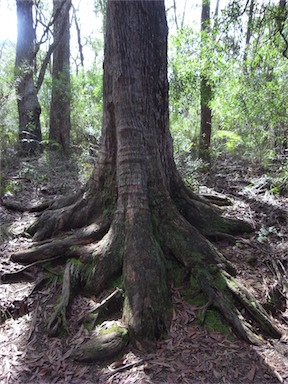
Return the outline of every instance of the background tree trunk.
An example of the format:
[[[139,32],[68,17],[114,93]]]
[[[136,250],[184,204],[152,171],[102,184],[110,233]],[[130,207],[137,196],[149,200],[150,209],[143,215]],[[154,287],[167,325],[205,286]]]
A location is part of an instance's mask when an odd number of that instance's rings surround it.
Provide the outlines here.
[[[19,133],[20,153],[27,155],[34,155],[39,149],[42,138],[41,134],[40,119],[41,108],[37,96],[37,92],[35,88],[33,76],[35,53],[34,55],[35,32],[33,25],[33,18],[32,14],[33,0],[17,0],[17,14],[18,30],[17,39],[15,72],[17,97],[19,120]]]
[[[243,70],[244,74],[248,79],[249,73],[248,67],[247,65],[247,61],[249,49],[249,46],[252,35],[253,18],[253,14],[255,5],[254,0],[251,0],[248,14],[248,19],[246,35],[244,52],[243,57]]]
[[[50,110],[50,122],[49,139],[57,142],[66,155],[69,153],[71,124],[70,119],[70,104],[71,100],[70,77],[70,29],[69,14],[68,10],[71,6],[71,0],[53,0],[53,11],[55,15],[60,8],[60,13],[55,20],[54,27],[54,41],[59,41],[54,51],[53,56],[52,85],[52,96]]]
[[[211,109],[209,105],[212,97],[212,89],[206,72],[209,69],[203,66],[201,70],[200,79],[200,98],[201,110],[200,133],[199,154],[202,159],[207,162],[210,162],[210,148],[211,136],[212,116]],[[210,0],[202,0],[201,24],[202,44],[202,50],[205,49],[205,42],[204,44],[206,38],[205,34],[209,34],[210,30]]]

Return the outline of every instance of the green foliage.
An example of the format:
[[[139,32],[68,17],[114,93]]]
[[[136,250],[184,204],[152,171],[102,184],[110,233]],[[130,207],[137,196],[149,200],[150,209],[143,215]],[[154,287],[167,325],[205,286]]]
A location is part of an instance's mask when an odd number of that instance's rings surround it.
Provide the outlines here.
[[[247,43],[247,17],[249,10],[243,15],[244,3],[232,2],[222,13],[218,20],[214,20],[212,34],[196,32],[191,28],[186,27],[178,31],[176,36],[170,36],[169,49],[170,111],[171,127],[176,153],[197,154],[200,119],[199,101],[200,83],[200,74],[206,78],[212,89],[212,98],[210,105],[212,112],[212,155],[217,156],[226,152],[239,156],[256,159],[264,163],[283,150],[287,135],[288,107],[287,97],[288,87],[287,77],[288,61],[283,55],[283,40],[279,32],[279,6],[256,2],[250,25],[251,37]]]
[[[214,136],[214,140],[218,143],[217,147],[218,151],[220,148],[220,152],[222,152],[226,150],[230,153],[235,154],[243,142],[242,137],[237,134],[237,133],[226,130],[217,130]],[[221,147],[221,143],[223,143],[222,149]],[[214,148],[214,152],[216,150],[215,149],[216,145]]]
[[[170,90],[171,112],[177,112],[183,115],[187,114],[191,106],[199,96],[200,75],[199,64],[199,36],[196,35],[192,28],[187,27],[181,30],[175,35],[169,36],[169,74]]]
[[[81,144],[85,147],[89,146],[89,140],[91,140],[91,136],[94,136],[96,140],[99,138],[101,129],[102,119],[102,70],[96,67],[91,70],[81,72],[77,75],[73,75],[71,84],[72,86],[72,109],[71,120],[73,129],[72,132],[72,140],[75,145]]]
[[[203,183],[203,176],[206,170],[206,165],[202,160],[198,158],[194,158],[191,154],[184,151],[175,154],[175,161],[178,169],[183,179],[186,183],[188,185],[194,190],[198,190],[201,183]]]
[[[170,127],[174,140],[174,148],[176,153],[180,153],[184,152],[189,153],[197,148],[198,133],[200,128],[200,121],[199,117],[200,111],[200,91],[199,50],[198,46],[199,40],[193,29],[188,27],[183,29],[176,35],[169,36],[169,69],[168,73],[170,86]]]
[[[2,198],[5,194],[6,193],[10,192],[11,194],[14,190],[14,186],[13,182],[6,177],[5,176],[3,172],[1,175],[0,173],[0,198]]]
[[[288,60],[283,54],[285,50],[285,43],[279,29],[285,20],[277,4],[256,1],[250,25],[251,39],[246,43],[249,6],[243,15],[245,1],[229,3],[216,20],[211,20],[212,33],[197,31],[195,27],[185,26],[169,37],[169,68],[168,73],[170,85],[170,126],[174,141],[176,160],[184,178],[191,184],[202,165],[197,161],[200,125],[200,75],[204,76],[212,90],[212,99],[209,105],[213,111],[212,132],[212,157],[228,152],[234,156],[240,156],[259,160],[266,165],[277,155],[283,155],[287,139],[288,105],[287,99],[288,87],[287,75],[288,71]],[[102,121],[102,74],[103,40],[89,36],[86,43],[92,48],[95,59],[93,68],[71,74],[71,90],[72,94],[71,117],[72,129],[71,133],[72,151],[79,162],[82,174],[89,174],[95,162]],[[0,155],[2,159],[14,161],[15,145],[18,140],[18,121],[14,79],[15,45],[10,43],[0,46],[0,132],[1,140]],[[43,84],[38,96],[41,106],[41,124],[44,148],[48,141],[48,136],[52,81],[48,66]],[[272,193],[280,193],[286,186],[287,172],[282,171],[279,180],[275,180]],[[95,2],[95,9],[98,14],[105,15],[105,0]],[[51,5],[40,6],[37,11],[44,17],[51,14]],[[40,48],[36,58],[38,70],[46,52]]]
[[[276,195],[286,195],[288,191],[288,164],[284,164],[284,166],[280,166],[278,169],[277,175],[275,175],[272,179],[270,190],[270,192]]]
[[[4,166],[3,161],[7,162],[10,159],[12,163],[15,153],[15,145],[18,139],[18,126],[17,101],[15,92],[14,77],[15,46],[11,43],[3,43],[0,50],[0,136],[1,140],[0,151],[1,166]]]

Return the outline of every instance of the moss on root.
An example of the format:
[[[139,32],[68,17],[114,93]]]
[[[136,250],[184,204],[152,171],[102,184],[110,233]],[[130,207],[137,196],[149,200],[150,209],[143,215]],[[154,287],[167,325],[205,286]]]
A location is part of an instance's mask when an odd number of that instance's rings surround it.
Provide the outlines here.
[[[223,322],[220,313],[213,309],[208,309],[205,315],[205,318],[204,325],[207,330],[212,333],[217,332],[226,335],[230,338],[234,338],[230,328],[224,320]]]
[[[114,359],[122,352],[125,347],[129,342],[129,335],[128,330],[115,321],[111,322],[108,322],[101,327],[98,334],[90,339],[90,340],[81,345],[74,350],[71,356],[74,359],[79,361],[88,362],[108,360],[112,358]]]
[[[187,271],[174,260],[170,259],[166,259],[165,265],[166,263],[166,269],[168,277],[169,280],[172,281],[175,286],[178,287],[182,284],[184,278],[187,273]]]
[[[167,272],[170,279],[175,287],[180,288],[181,286],[181,293],[187,302],[193,305],[202,306],[206,304],[208,299],[207,299],[206,295],[202,292],[197,279],[194,274],[192,275],[191,273],[187,274],[187,270],[181,266],[175,261],[169,259],[166,263]],[[220,290],[224,291],[229,295],[230,293],[228,289],[226,284],[224,275],[217,269],[216,268],[213,275],[209,274],[210,278],[213,278],[213,282]],[[212,265],[211,269],[216,266]]]
[[[197,318],[197,323],[202,326],[206,328],[208,332],[212,333],[216,332],[227,336],[232,339],[233,337],[230,327],[222,318],[218,311],[212,307],[209,307],[209,301],[207,297],[199,288],[199,283],[194,275],[190,275],[189,280],[183,284],[183,280],[185,279],[185,269],[178,266],[178,269],[173,261],[169,265],[170,278],[171,277],[176,287],[181,287],[181,293],[186,301],[190,304],[199,307]],[[221,289],[228,289],[222,276],[219,272],[215,277],[214,283]]]
[[[110,326],[106,327],[107,326],[102,327],[99,331],[99,335],[105,335],[110,334],[114,332],[120,333],[123,337],[123,338],[128,336],[128,332],[127,328],[126,328],[122,326],[118,323],[116,322],[112,322],[112,323]]]

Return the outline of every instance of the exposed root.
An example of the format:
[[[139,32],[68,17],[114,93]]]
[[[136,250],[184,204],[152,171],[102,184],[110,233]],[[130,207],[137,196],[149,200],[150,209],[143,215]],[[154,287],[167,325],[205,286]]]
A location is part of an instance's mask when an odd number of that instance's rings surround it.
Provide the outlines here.
[[[229,198],[215,195],[208,195],[202,194],[200,195],[211,203],[218,206],[229,206],[233,204]]]
[[[81,192],[75,195],[66,196],[61,198],[50,200],[42,203],[36,206],[30,207],[26,207],[17,202],[1,198],[0,201],[1,205],[2,205],[6,208],[13,211],[24,212],[42,212],[47,209],[52,210],[60,209],[68,206],[73,204],[83,195],[83,191],[81,191]]]
[[[80,258],[80,259],[84,266],[85,281],[83,281],[83,288],[85,291],[96,295],[108,286],[111,281],[121,275],[123,262],[123,249],[124,239],[122,235],[123,228],[115,219],[109,230],[103,238],[98,243],[94,245],[90,252],[83,253]]]
[[[174,198],[174,201],[179,211],[191,225],[195,227],[205,236],[212,236],[216,233],[224,233],[233,235],[235,234],[254,231],[252,227],[248,222],[237,219],[222,217],[218,208],[212,206],[209,201],[201,197],[195,198],[195,194],[186,187],[180,190]]]
[[[70,257],[77,258],[87,253],[87,249],[82,246],[100,240],[109,229],[109,223],[103,222],[99,225],[95,223],[77,231],[72,234],[61,239],[54,239],[42,242],[43,243],[33,243],[29,249],[11,255],[11,259],[12,261],[24,264],[52,258],[61,255],[64,259]]]
[[[32,236],[34,241],[39,241],[50,238],[57,235],[62,231],[69,231],[69,230],[83,227],[93,223],[102,213],[97,204],[93,198],[92,202],[87,200],[83,197],[67,207],[57,208],[51,210],[49,209],[43,212],[40,218],[28,228],[27,232]]]
[[[54,336],[66,328],[66,311],[68,306],[74,295],[76,288],[80,286],[86,291],[90,293],[98,293],[106,287],[111,279],[120,274],[122,265],[122,259],[119,238],[113,235],[113,230],[111,229],[98,244],[82,246],[73,246],[77,240],[79,244],[79,237],[64,239],[41,245],[34,250],[29,250],[25,253],[17,254],[17,260],[21,259],[27,261],[27,253],[29,259],[39,256],[42,252],[50,254],[51,250],[62,253],[67,257],[81,257],[85,264],[80,261],[67,261],[65,269],[61,297],[60,301],[48,324],[48,329],[49,335]],[[99,231],[93,232],[91,226],[83,232],[88,236],[82,238],[82,243],[91,238],[91,230],[94,235]],[[32,265],[40,263],[39,261]],[[112,257],[113,263],[110,262]]]
[[[183,218],[176,209],[170,209],[166,216],[165,221],[160,223],[159,229],[161,241],[160,243],[162,248],[167,254],[171,254],[187,268],[192,269],[202,265],[202,267],[212,265],[217,266],[222,269],[227,270],[230,274],[235,275],[236,271],[232,264],[221,254],[216,249],[200,232]]]
[[[231,235],[224,233],[220,232],[216,232],[210,235],[207,235],[207,237],[210,241],[214,241],[216,242],[221,241],[225,241],[230,244],[235,245],[236,243],[237,242],[235,237]]]
[[[151,224],[145,221],[149,218],[144,213],[133,220],[127,229],[127,234],[125,246],[125,252],[123,272],[125,291],[125,301],[123,318],[133,339],[137,341],[141,340],[141,347],[145,346],[145,350],[151,348],[156,338],[166,333],[168,327],[167,310],[171,304],[168,292],[166,272],[164,266],[164,255],[155,240]]]
[[[274,338],[281,338],[281,332],[277,328],[271,321],[268,314],[262,306],[258,303],[256,299],[247,289],[234,279],[226,274],[226,280],[228,287],[233,294],[237,299],[246,309],[250,314],[258,323],[263,333]]]
[[[260,338],[251,331],[248,324],[237,310],[229,290],[231,290],[238,301],[242,306],[246,308],[256,321],[264,333],[277,338],[281,337],[279,330],[273,325],[264,309],[258,304],[256,304],[256,300],[245,288],[240,286],[231,276],[231,271],[235,276],[235,271],[232,265],[194,228],[179,215],[174,212],[173,216],[174,220],[170,219],[161,224],[159,231],[161,235],[161,244],[166,247],[168,254],[171,254],[184,265],[190,269],[192,274],[199,283],[202,290],[206,295],[211,303],[218,309],[235,330],[237,334],[250,343],[256,344],[260,344]],[[226,273],[220,273],[226,270]]]
[[[10,210],[20,212],[24,212],[29,211],[29,208],[27,208],[23,206],[17,202],[11,201],[4,199],[1,198],[0,201],[1,205]]]
[[[116,322],[109,323],[104,327],[100,330],[99,334],[93,337],[87,342],[81,345],[71,354],[71,358],[78,361],[88,362],[106,360],[119,354],[128,343],[129,341],[129,337],[127,329],[118,323]]]
[[[67,329],[67,325],[66,312],[69,305],[75,293],[75,289],[79,283],[79,272],[80,267],[70,262],[69,261],[66,265],[63,277],[62,291],[59,304],[57,306],[55,311],[51,317],[47,326],[49,336],[55,336],[59,334],[63,329]]]
[[[254,332],[238,310],[235,301],[241,304],[257,322],[265,334],[280,338],[280,333],[270,320],[264,309],[259,305],[251,294],[230,276],[236,274],[234,267],[207,239],[216,236],[232,242],[235,238],[230,235],[239,231],[251,231],[251,226],[238,220],[226,219],[219,216],[219,212],[206,200],[200,197],[193,199],[194,194],[185,190],[173,199],[164,197],[162,203],[154,203],[148,208],[114,212],[112,221],[111,215],[101,216],[102,211],[93,199],[63,200],[50,207],[29,230],[36,240],[42,240],[25,251],[13,254],[11,260],[22,263],[32,263],[14,275],[6,276],[6,280],[22,277],[29,278],[35,265],[61,258],[65,259],[69,258],[80,259],[68,261],[64,272],[61,299],[48,324],[49,335],[55,335],[66,328],[66,312],[77,288],[81,288],[86,293],[97,295],[123,274],[125,296],[123,308],[123,320],[129,331],[129,337],[138,347],[151,348],[158,337],[169,329],[167,313],[171,303],[167,278],[165,258],[174,258],[191,273],[208,299],[210,304],[217,308],[240,336],[250,343],[258,344],[262,341]],[[128,340],[117,333],[112,336],[100,336],[75,352],[74,357],[83,361],[106,358],[120,351]],[[108,299],[87,315],[93,315],[93,327],[100,310],[108,303]],[[49,238],[64,230],[71,230],[66,237],[55,239]]]
[[[235,305],[233,302],[225,292],[215,285],[212,279],[211,282],[210,276],[206,275],[200,274],[197,279],[199,282],[203,292],[207,295],[214,305],[231,325],[238,335],[248,342],[257,345],[261,344],[261,339],[256,336],[248,327],[246,323],[240,314],[234,309]]]
[[[83,192],[80,192],[80,193],[67,196],[56,199],[50,200],[33,207],[28,210],[31,212],[42,212],[47,209],[51,210],[55,210],[59,209],[64,208],[73,204],[83,195]]]

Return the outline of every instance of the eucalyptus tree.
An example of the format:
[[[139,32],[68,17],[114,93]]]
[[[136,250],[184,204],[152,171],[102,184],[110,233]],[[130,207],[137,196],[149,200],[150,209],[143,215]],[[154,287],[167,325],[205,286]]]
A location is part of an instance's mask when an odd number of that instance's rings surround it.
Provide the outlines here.
[[[70,31],[69,10],[71,6],[71,0],[53,0],[53,11],[54,15],[58,15],[54,22],[54,26],[53,37],[55,42],[57,42],[53,54],[52,85],[52,95],[50,107],[50,119],[49,140],[57,142],[65,154],[68,156],[70,144],[70,132],[71,128],[70,113],[71,98],[70,75]]]
[[[250,342],[258,343],[258,339],[251,331],[238,311],[235,302],[248,308],[250,313],[267,333],[275,337],[280,337],[280,333],[272,324],[267,314],[247,290],[232,277],[236,272],[230,262],[216,250],[209,240],[216,236],[225,236],[224,232],[231,234],[251,230],[250,225],[239,220],[224,218],[208,201],[192,192],[184,183],[176,168],[173,156],[173,144],[169,129],[167,65],[167,28],[164,1],[118,1],[108,0],[104,62],[104,91],[102,136],[98,162],[88,183],[77,195],[64,198],[41,206],[38,210],[49,208],[30,228],[29,232],[37,243],[30,249],[11,256],[14,261],[28,262],[55,256],[68,258],[63,279],[63,295],[47,328],[54,334],[66,323],[66,307],[75,293],[81,290],[97,296],[117,280],[124,290],[123,323],[127,328],[132,341],[145,348],[153,346],[156,339],[168,331],[172,304],[170,291],[172,262],[173,268],[189,274],[196,289],[200,289],[240,335]],[[84,359],[87,352],[91,358],[92,345],[81,347],[76,357]],[[72,230],[66,237],[63,232]],[[61,233],[60,239],[54,238]]]
[[[209,68],[206,66],[209,65],[210,60],[205,59],[205,65],[203,64],[201,68],[200,79],[200,94],[201,114],[200,131],[199,150],[199,154],[201,158],[205,161],[210,162],[210,147],[211,137],[212,115],[210,104],[212,97],[212,90],[211,83],[209,80]],[[205,48],[205,41],[207,41],[207,37],[210,38],[211,27],[210,24],[210,0],[202,0],[201,27],[202,57],[203,55],[203,51]]]
[[[40,119],[41,108],[38,100],[36,87],[34,81],[35,43],[35,30],[33,24],[33,17],[32,12],[33,4],[33,0],[16,0],[17,10],[17,23],[18,27],[17,34],[16,59],[15,68],[15,79],[17,98],[19,121],[19,135],[20,153],[27,155],[31,155],[38,152],[42,136],[41,134]]]

